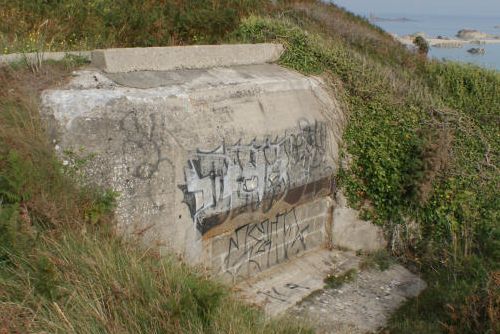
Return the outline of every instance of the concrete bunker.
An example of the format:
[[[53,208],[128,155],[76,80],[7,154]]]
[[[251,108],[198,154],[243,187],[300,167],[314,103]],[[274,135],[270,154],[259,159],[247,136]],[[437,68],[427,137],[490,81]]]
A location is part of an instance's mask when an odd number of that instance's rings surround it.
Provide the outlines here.
[[[203,47],[100,50],[93,53],[95,67],[76,72],[71,81],[63,87],[43,92],[41,113],[57,148],[94,157],[85,170],[88,180],[120,192],[116,214],[118,229],[123,233],[140,237],[145,243],[182,254],[189,263],[206,265],[216,274],[230,282],[236,282],[310,250],[318,249],[331,241],[333,202],[330,196],[334,188],[333,177],[338,169],[338,150],[344,121],[342,112],[334,97],[328,94],[319,78],[308,77],[274,64],[282,52],[280,44],[232,45]]]

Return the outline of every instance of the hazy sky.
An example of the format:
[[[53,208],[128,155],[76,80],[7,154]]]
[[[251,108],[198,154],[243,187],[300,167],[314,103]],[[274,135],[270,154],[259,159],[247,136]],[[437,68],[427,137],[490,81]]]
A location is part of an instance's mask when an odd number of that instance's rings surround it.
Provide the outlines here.
[[[378,14],[384,13],[413,14],[437,14],[464,15],[493,16],[500,17],[500,0],[333,0],[331,1],[358,14],[367,15],[371,13]]]

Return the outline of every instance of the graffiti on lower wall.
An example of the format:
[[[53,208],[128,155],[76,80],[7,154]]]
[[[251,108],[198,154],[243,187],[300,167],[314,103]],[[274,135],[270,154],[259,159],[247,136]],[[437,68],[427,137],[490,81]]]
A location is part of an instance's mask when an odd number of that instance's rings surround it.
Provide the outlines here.
[[[309,224],[299,224],[296,214],[295,209],[291,210],[278,214],[272,219],[267,219],[258,223],[250,223],[237,228],[228,239],[227,246],[227,254],[224,260],[224,272],[231,274],[234,277],[247,275],[251,272],[259,272],[285,260],[307,249],[305,237],[309,231],[310,227]]]
[[[184,202],[188,205],[189,209],[199,231],[203,234],[222,221],[207,219],[212,216],[238,209],[267,211],[286,194],[289,189],[293,189],[325,177],[332,172],[330,167],[325,167],[326,151],[326,125],[321,122],[310,122],[302,118],[298,123],[297,127],[294,132],[286,133],[283,137],[273,139],[267,138],[261,141],[255,139],[246,145],[240,142],[233,145],[224,144],[212,151],[205,151],[199,150],[193,153],[185,170],[185,178],[186,184],[179,186],[184,193]]]
[[[304,285],[297,284],[293,283],[285,283],[283,286],[277,287],[274,286],[269,289],[263,290],[259,290],[257,293],[265,296],[270,299],[271,299],[275,302],[290,303],[290,297],[297,294],[298,291],[303,290],[310,290],[310,288]]]

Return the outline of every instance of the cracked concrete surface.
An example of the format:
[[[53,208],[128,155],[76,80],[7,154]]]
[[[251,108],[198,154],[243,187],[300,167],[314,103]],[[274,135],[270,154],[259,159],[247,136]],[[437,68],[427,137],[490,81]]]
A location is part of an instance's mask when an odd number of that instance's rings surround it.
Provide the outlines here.
[[[318,251],[311,251],[240,283],[236,287],[240,297],[249,303],[259,306],[270,316],[287,315],[309,324],[320,334],[333,333],[371,333],[383,328],[391,314],[409,298],[415,297],[426,288],[426,283],[419,277],[400,265],[394,264],[387,270],[370,269],[364,270],[359,269],[363,259],[352,251],[346,251],[322,249]],[[351,270],[357,271],[353,280],[336,288],[328,288],[323,280],[329,275],[340,276]]]
[[[384,326],[391,314],[409,298],[415,297],[426,288],[426,284],[423,280],[400,265],[394,265],[384,272],[376,269],[358,272],[356,279],[335,289],[325,289],[310,296],[289,310],[290,315],[310,322],[318,334],[335,333],[357,334],[374,332]]]

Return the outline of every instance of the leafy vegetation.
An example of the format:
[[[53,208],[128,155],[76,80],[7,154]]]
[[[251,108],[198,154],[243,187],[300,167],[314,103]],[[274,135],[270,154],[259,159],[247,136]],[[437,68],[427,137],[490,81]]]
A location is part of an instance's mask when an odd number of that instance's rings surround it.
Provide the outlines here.
[[[413,43],[417,48],[418,52],[423,55],[427,55],[429,51],[429,45],[427,41],[421,36],[416,36],[413,41]]]
[[[395,316],[388,328],[391,332],[463,332],[468,333],[497,331],[500,308],[498,272],[498,237],[499,225],[498,123],[500,98],[499,73],[467,65],[430,61],[401,48],[390,36],[370,26],[360,18],[342,11],[335,6],[318,4],[295,4],[280,19],[253,17],[245,20],[235,34],[236,38],[249,42],[280,41],[288,47],[281,60],[282,64],[307,74],[323,74],[349,111],[349,120],[344,137],[346,144],[343,157],[349,162],[349,169],[341,171],[340,182],[348,194],[351,204],[362,210],[364,216],[383,226],[389,235],[392,252],[405,262],[422,272],[431,287],[420,297],[412,301]]]

